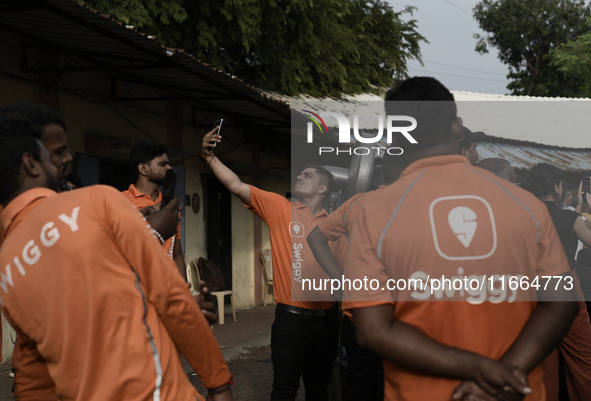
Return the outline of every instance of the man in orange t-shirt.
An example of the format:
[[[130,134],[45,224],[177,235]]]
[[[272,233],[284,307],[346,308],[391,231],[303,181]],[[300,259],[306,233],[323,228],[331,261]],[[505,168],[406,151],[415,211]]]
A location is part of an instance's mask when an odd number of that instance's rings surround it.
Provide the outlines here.
[[[203,137],[202,155],[220,182],[243,202],[246,207],[266,222],[269,227],[272,251],[274,294],[277,305],[271,336],[271,345],[274,376],[271,400],[294,401],[302,376],[307,400],[327,400],[333,362],[337,354],[338,338],[338,309],[335,304],[335,296],[326,291],[313,291],[311,283],[330,279],[316,262],[305,239],[306,234],[329,215],[320,205],[330,191],[332,176],[328,170],[316,165],[306,166],[297,178],[293,193],[300,200],[293,204],[281,195],[264,191],[244,183],[213,154],[213,149],[221,140],[216,128]],[[346,248],[345,241],[340,241],[332,246],[335,258],[342,264]]]
[[[164,185],[166,171],[172,169],[166,154],[167,148],[163,145],[157,143],[141,141],[134,144],[131,149],[130,154],[129,161],[133,184],[131,184],[128,190],[123,191],[123,195],[138,209],[143,209],[150,206],[158,205],[162,200],[162,193],[158,188],[159,185]],[[181,226],[179,219],[176,226],[176,234],[169,238],[163,241],[163,248],[170,258],[174,260],[180,275],[187,281],[186,267],[182,252],[180,226]]]
[[[49,153],[33,135],[40,128],[25,120],[1,118],[0,123],[0,157],[3,161],[0,177],[0,202],[4,207],[0,220],[6,238],[0,254],[0,261],[5,271],[0,278],[0,304],[3,312],[19,336],[14,362],[18,373],[15,378],[15,398],[21,400],[139,400],[151,398],[165,400],[203,400],[189,381],[182,367],[179,350],[198,374],[214,400],[232,400],[230,386],[231,376],[209,326],[183,281],[172,267],[173,263],[158,248],[147,223],[124,197],[111,187],[95,186],[57,195],[58,171],[51,163]]]
[[[67,166],[73,159],[68,150],[68,144],[65,135],[67,128],[65,117],[60,113],[42,104],[24,103],[17,103],[0,108],[0,115],[13,116],[26,119],[42,127],[37,137],[42,143],[49,153],[51,162],[56,168],[59,174],[59,180],[63,180],[67,173]],[[0,230],[0,246],[1,248],[4,238],[3,230]],[[0,341],[0,360],[2,360],[2,345]],[[2,336],[2,328],[0,324],[0,339]],[[0,206],[0,215],[2,212],[2,206]],[[16,373],[13,367],[13,373]]]
[[[345,349],[348,360],[346,375],[342,379],[344,383],[344,389],[343,400],[349,400],[368,401],[383,400],[383,392],[384,382],[382,358],[359,346],[356,340],[350,311],[344,311],[346,317],[341,323],[341,344]],[[386,186],[384,185],[375,191],[355,194],[315,227],[307,237],[307,241],[316,259],[322,268],[334,279],[340,280],[343,273],[334,259],[329,247],[329,241],[336,241],[343,237],[348,237],[357,214],[362,204]],[[403,161],[400,156],[386,154],[382,158],[382,170],[387,186],[397,180],[404,167]]]
[[[345,275],[350,281],[367,280],[371,285],[361,290],[345,287],[343,309],[351,310],[359,344],[384,357],[385,399],[398,401],[459,399],[469,394],[486,398],[501,396],[503,392],[517,392],[527,395],[527,400],[544,401],[543,368],[539,365],[565,334],[578,310],[570,273],[570,269],[546,207],[530,194],[484,170],[472,166],[458,151],[463,137],[461,119],[457,117],[453,95],[434,78],[414,77],[387,91],[386,111],[388,115],[410,115],[417,119],[417,127],[413,134],[418,143],[404,147],[404,159],[409,164],[398,181],[373,196],[361,206],[350,236],[349,260]],[[523,278],[534,285],[536,276],[541,287],[538,291],[513,291],[508,288],[509,280]],[[560,276],[566,285],[545,290],[543,276]],[[492,371],[503,372],[508,367],[521,380],[493,375]],[[443,274],[449,281],[443,285]]]

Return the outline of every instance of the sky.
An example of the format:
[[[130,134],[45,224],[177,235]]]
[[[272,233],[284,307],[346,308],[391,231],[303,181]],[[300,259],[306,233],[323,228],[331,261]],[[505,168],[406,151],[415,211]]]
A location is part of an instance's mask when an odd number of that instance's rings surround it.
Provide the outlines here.
[[[413,5],[417,8],[412,17],[407,14],[402,18],[407,21],[414,18],[417,22],[417,31],[425,37],[430,43],[421,43],[421,50],[424,67],[416,60],[409,61],[408,66],[410,76],[431,76],[436,78],[440,81],[450,90],[494,94],[510,94],[506,88],[508,68],[498,58],[496,48],[489,48],[489,53],[481,55],[474,50],[477,41],[473,37],[474,33],[484,34],[471,14],[473,8],[479,0],[385,0],[391,4],[395,11],[400,11],[405,5]]]

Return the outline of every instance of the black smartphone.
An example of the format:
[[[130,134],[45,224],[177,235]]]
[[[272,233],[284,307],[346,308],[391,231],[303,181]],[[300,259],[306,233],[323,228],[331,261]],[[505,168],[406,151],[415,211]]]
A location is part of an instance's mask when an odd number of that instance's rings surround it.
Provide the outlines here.
[[[591,193],[591,177],[584,177],[582,180],[582,192],[585,193]]]
[[[166,171],[165,180],[163,188],[163,195],[161,205],[161,209],[168,205],[172,200],[174,198],[177,175],[177,171],[175,169],[171,169]]]
[[[214,128],[219,127],[219,128],[215,134],[217,135],[221,135],[221,131],[223,120],[224,119],[220,119],[216,121],[215,120],[213,127]]]

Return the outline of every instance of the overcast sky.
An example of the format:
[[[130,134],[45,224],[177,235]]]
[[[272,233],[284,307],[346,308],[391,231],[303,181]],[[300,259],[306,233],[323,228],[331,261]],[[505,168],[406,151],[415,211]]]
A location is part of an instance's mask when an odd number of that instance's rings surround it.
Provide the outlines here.
[[[412,17],[406,16],[404,20],[417,19],[418,30],[430,43],[421,45],[421,49],[424,66],[414,60],[408,63],[410,76],[432,76],[438,79],[450,90],[495,94],[508,94],[506,76],[508,72],[507,66],[501,63],[494,48],[490,49],[488,54],[481,55],[475,51],[476,40],[472,37],[474,33],[484,33],[479,28],[477,22],[471,15],[472,9],[479,1],[472,0],[386,0],[392,5],[395,11],[399,11],[406,5],[411,4],[418,8]]]

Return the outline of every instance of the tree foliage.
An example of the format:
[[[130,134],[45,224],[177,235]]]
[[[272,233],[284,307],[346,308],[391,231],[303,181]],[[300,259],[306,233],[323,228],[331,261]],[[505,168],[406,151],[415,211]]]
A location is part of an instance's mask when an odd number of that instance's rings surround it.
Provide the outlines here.
[[[569,76],[575,77],[580,79],[584,82],[581,91],[581,95],[587,97],[591,97],[591,18],[587,18],[587,32],[577,38],[562,45],[552,54],[552,64],[558,68],[558,70]]]
[[[488,46],[497,47],[501,61],[509,66],[508,78],[512,80],[507,87],[516,95],[576,97],[580,95],[582,80],[575,76],[565,74],[552,64],[551,54],[562,44],[575,39],[585,31],[585,19],[591,15],[590,8],[581,0],[483,0],[473,8],[473,14],[480,27],[488,35],[482,36],[477,34],[473,35],[477,40],[476,51],[482,54],[488,52]]]
[[[99,10],[104,13],[108,13],[114,15],[118,21],[139,26],[156,26],[159,24],[168,25],[171,21],[182,22],[187,18],[187,14],[183,6],[183,0],[168,0],[164,1],[156,0],[94,0],[86,2],[91,8]]]
[[[211,0],[190,1],[174,0],[94,0],[87,3],[103,12],[113,14],[115,18],[140,27],[142,31],[157,35],[160,41],[171,47],[185,48],[201,60],[252,81],[262,87],[291,95],[306,93],[317,96],[351,94],[367,91],[376,91],[378,87],[390,87],[394,79],[407,76],[407,62],[411,59],[421,60],[420,44],[427,40],[417,32],[416,20],[403,21],[402,17],[413,14],[414,7],[407,7],[397,12],[388,4],[381,0]]]

